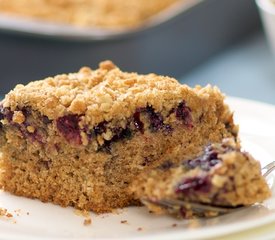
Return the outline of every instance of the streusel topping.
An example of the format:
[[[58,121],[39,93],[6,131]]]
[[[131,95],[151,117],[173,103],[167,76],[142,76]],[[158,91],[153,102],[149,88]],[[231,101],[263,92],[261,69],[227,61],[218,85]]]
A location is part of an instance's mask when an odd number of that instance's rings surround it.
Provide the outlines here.
[[[93,125],[97,124],[103,121],[109,121],[115,118],[119,120],[123,120],[129,117],[139,108],[151,106],[157,111],[165,114],[178,104],[183,100],[188,101],[190,107],[200,101],[205,108],[211,108],[210,105],[204,104],[210,95],[215,99],[215,93],[220,91],[216,88],[208,87],[202,89],[198,86],[194,90],[186,85],[181,85],[178,81],[173,78],[153,74],[141,75],[134,73],[123,72],[110,61],[101,62],[99,67],[96,71],[86,67],[81,68],[79,72],[59,75],[47,78],[43,80],[31,82],[25,86],[20,84],[16,86],[14,90],[7,94],[4,103],[4,107],[10,107],[12,111],[28,106],[35,110],[39,111],[50,119],[55,119],[65,115],[72,114],[84,115],[86,123]],[[200,98],[193,98],[196,94]]]

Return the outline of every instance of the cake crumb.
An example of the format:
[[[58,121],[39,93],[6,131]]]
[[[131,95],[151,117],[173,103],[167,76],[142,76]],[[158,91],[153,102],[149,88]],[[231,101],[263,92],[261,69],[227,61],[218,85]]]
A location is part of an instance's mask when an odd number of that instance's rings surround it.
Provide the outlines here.
[[[25,214],[30,215],[30,213],[28,212]]]
[[[173,226],[171,227],[177,227],[179,225],[175,223],[171,225]]]
[[[6,217],[11,218],[14,216],[10,213],[8,213],[7,212]]]
[[[115,68],[116,68],[116,66],[112,61],[108,60],[104,61],[99,64],[100,69],[104,69],[109,71]]]
[[[21,112],[23,111],[14,111],[12,119],[12,121],[16,123],[21,124],[25,121],[25,117],[23,113]]]
[[[0,217],[12,218],[13,216],[14,215],[9,212],[8,211],[6,208],[0,208]]]
[[[93,220],[89,217],[85,219],[83,223],[85,227],[86,226],[91,225],[92,221]]]
[[[89,217],[90,213],[88,211],[84,210],[81,210],[77,209],[73,211],[75,212],[74,213],[78,216]]]
[[[81,210],[78,209],[74,210],[74,213],[78,216],[86,217],[85,218],[83,222],[83,225],[86,226],[90,225],[92,224],[92,220],[90,214],[90,212],[86,210]]]
[[[138,231],[142,231],[143,229],[144,228],[140,227],[136,230]]]
[[[113,209],[112,212],[114,214],[119,215],[124,213],[128,210],[126,209]]]
[[[17,215],[15,216],[20,216],[21,212],[21,209],[15,209],[13,212]]]
[[[30,133],[34,133],[35,132],[35,128],[32,126],[27,126],[27,131]]]
[[[121,224],[125,224],[129,222],[126,220],[121,220]]]

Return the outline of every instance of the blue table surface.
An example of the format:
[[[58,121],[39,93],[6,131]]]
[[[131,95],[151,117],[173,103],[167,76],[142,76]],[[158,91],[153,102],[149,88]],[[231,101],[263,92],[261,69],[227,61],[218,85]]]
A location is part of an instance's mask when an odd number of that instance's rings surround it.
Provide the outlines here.
[[[251,99],[268,103],[275,104],[275,59],[272,55],[268,45],[264,36],[262,33],[258,33],[245,41],[226,50],[217,56],[211,59],[188,74],[181,78],[181,82],[193,86],[198,84],[204,86],[209,83],[218,86],[226,95],[244,98]]]
[[[265,38],[262,33],[258,33],[247,40],[224,51],[217,56],[209,60],[181,78],[180,81],[193,87],[198,84],[204,86],[209,84],[218,86],[226,95],[250,99],[264,102],[272,104],[275,104],[275,59],[272,55]]]

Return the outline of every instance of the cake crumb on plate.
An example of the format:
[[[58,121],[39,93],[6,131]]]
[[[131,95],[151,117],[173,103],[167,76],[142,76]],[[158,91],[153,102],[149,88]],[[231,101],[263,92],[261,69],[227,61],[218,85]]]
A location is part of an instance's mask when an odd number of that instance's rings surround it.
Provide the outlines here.
[[[9,212],[8,211],[6,208],[0,208],[0,217],[11,218],[13,218],[13,214],[12,214]]]
[[[85,227],[86,226],[91,225],[92,221],[91,217],[87,217],[84,221],[83,223]]]

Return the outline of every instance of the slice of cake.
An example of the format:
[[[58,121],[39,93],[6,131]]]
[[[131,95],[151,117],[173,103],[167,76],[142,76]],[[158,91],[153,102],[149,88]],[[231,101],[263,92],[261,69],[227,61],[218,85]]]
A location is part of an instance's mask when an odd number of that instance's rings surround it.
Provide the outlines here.
[[[0,106],[0,124],[1,167],[3,171],[0,180],[4,189],[14,194],[56,203],[65,206],[73,206],[77,208],[102,212],[110,211],[115,208],[138,204],[134,194],[129,191],[129,184],[142,172],[157,166],[170,159],[175,163],[181,161],[183,157],[190,158],[196,155],[199,148],[210,142],[220,141],[223,137],[233,137],[237,135],[237,129],[232,120],[232,114],[224,101],[224,97],[216,87],[194,88],[179,84],[175,79],[153,74],[143,75],[123,72],[110,61],[101,62],[99,69],[93,70],[86,67],[75,73],[50,77],[44,80],[32,82],[25,86],[17,85],[15,89],[6,95]]]
[[[158,213],[172,212],[186,218],[197,216],[210,216],[217,215],[219,212],[207,211],[194,211],[189,205],[179,207],[177,212],[170,208],[160,207],[156,205],[163,200],[182,200],[186,202],[206,204],[212,206],[230,207],[247,206],[264,200],[271,195],[270,190],[264,178],[261,174],[260,164],[249,153],[240,151],[240,146],[236,143],[234,139],[225,139],[220,143],[216,143],[207,145],[199,156],[192,159],[189,159],[184,156],[185,160],[178,164],[168,161],[163,163],[155,169],[141,174],[133,183],[132,190],[136,193],[136,197],[143,199],[148,208]]]

